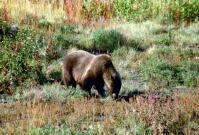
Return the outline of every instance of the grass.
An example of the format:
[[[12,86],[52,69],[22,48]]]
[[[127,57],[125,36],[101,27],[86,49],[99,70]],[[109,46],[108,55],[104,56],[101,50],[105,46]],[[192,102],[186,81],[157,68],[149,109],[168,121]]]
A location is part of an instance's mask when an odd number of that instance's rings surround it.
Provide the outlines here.
[[[12,18],[19,22],[25,22],[28,16],[37,21],[38,19],[43,17],[47,19],[48,22],[59,22],[67,19],[67,22],[72,23],[80,23],[85,25],[89,24],[90,25],[93,21],[98,22],[98,25],[103,26],[99,23],[103,22],[109,22],[113,19],[118,20],[136,21],[139,22],[145,20],[156,19],[163,23],[174,22],[177,24],[183,21],[187,23],[199,20],[197,17],[199,12],[197,8],[198,4],[198,0],[192,0],[188,1],[182,0],[172,1],[142,0],[138,2],[136,1],[129,0],[125,2],[121,0],[109,1],[105,2],[101,1],[90,1],[80,0],[71,2],[71,1],[58,0],[46,1],[38,0],[40,1],[35,1],[27,0],[29,1],[21,0],[23,1],[17,0],[13,2],[9,1],[1,1],[1,8],[6,8],[10,12],[10,16],[4,17],[9,20]],[[24,7],[18,8],[21,4]]]
[[[16,133],[20,134],[24,133],[33,134],[44,134],[48,133],[55,134],[60,134],[64,133],[73,134],[138,134],[167,133],[172,134],[183,133],[185,134],[190,133],[197,133],[198,125],[198,104],[197,102],[198,94],[197,90],[187,93],[175,93],[159,95],[158,93],[153,93],[141,96],[137,96],[134,100],[130,100],[128,103],[124,101],[120,102],[109,100],[89,99],[80,98],[77,100],[60,100],[63,92],[59,90],[54,96],[59,95],[58,99],[47,102],[42,99],[34,99],[21,102],[14,102],[10,104],[1,104],[2,108],[4,105],[4,110],[1,111],[1,133]],[[56,86],[48,86],[53,88]]]
[[[187,27],[181,26],[179,28],[173,25],[161,25],[155,21],[145,21],[147,22],[135,23],[127,23],[122,25],[118,25],[117,27],[118,31],[119,31],[126,36],[128,40],[133,40],[137,42],[139,44],[141,44],[141,47],[146,48],[147,48],[155,44],[155,45],[160,46],[174,46],[172,45],[181,46],[185,46],[189,47],[190,46],[194,46],[196,47],[199,40],[197,35],[198,31],[197,27],[198,23],[194,23]]]
[[[86,134],[90,135],[101,134],[119,134],[117,135],[129,134],[199,134],[199,106],[198,102],[199,94],[199,66],[198,62],[199,56],[198,50],[199,36],[199,24],[196,16],[198,12],[197,8],[191,6],[199,4],[196,0],[191,0],[188,2],[183,0],[171,1],[144,0],[138,1],[129,0],[125,1],[119,0],[105,2],[99,1],[88,1],[78,0],[76,3],[67,1],[59,0],[44,1],[40,0],[37,2],[29,0],[18,0],[14,1],[0,1],[0,33],[6,24],[6,32],[12,24],[19,24],[20,30],[15,39],[6,35],[0,42],[4,50],[0,49],[2,63],[0,67],[0,92],[12,90],[16,93],[10,96],[4,94],[0,94],[0,134],[28,134],[33,135],[58,134]],[[109,97],[103,98],[88,98],[88,93],[78,88],[67,87],[60,85],[61,69],[61,65],[64,55],[77,49],[83,49],[97,54],[109,51],[116,69],[119,71],[122,79],[122,87],[118,101]],[[13,85],[13,76],[17,83]],[[13,75],[13,70],[17,73]]]
[[[16,19],[14,18],[18,18],[19,19],[15,20],[17,22],[24,21],[29,18],[25,18],[28,17],[30,14],[30,17],[33,17],[33,19],[35,18],[37,22],[37,18],[39,18],[43,16],[50,22],[53,22],[61,20],[62,22],[62,18],[66,18],[63,5],[64,1],[60,0],[59,1],[58,3],[54,0],[51,3],[47,2],[47,3],[43,1],[39,1],[39,3],[37,3],[33,4],[32,1],[29,1],[25,2],[25,0],[21,0],[23,1],[16,1],[12,2],[10,1],[6,3],[6,2],[1,1],[1,6],[0,8],[6,7],[10,13],[11,18]],[[20,7],[22,8],[17,8]],[[24,6],[21,6],[22,5]],[[34,16],[31,16],[32,15]]]
[[[161,48],[156,48],[156,49],[153,54],[146,58],[140,66],[140,73],[144,79],[149,80],[151,80],[149,82],[154,86],[160,86],[162,87],[176,85],[184,85],[189,87],[193,87],[197,85],[197,78],[199,74],[198,75],[197,63],[195,59],[199,55],[197,51],[190,49],[185,49],[173,47],[163,47]]]
[[[197,62],[198,52],[194,50],[197,46],[193,43],[189,45],[182,44],[180,45],[176,44],[175,37],[178,30],[173,29],[172,42],[168,46],[167,42],[157,42],[158,37],[163,41],[166,39],[161,34],[170,35],[166,26],[149,21],[141,24],[133,23],[118,25],[115,29],[121,32],[126,39],[126,45],[113,50],[112,55],[114,65],[121,75],[123,83],[121,93],[121,101],[114,101],[110,98],[100,99],[88,99],[84,97],[88,95],[78,89],[71,88],[67,89],[58,83],[35,86],[29,86],[29,83],[24,87],[16,89],[16,93],[12,97],[4,96],[1,97],[1,107],[5,107],[1,114],[1,133],[8,133],[49,134],[47,133],[58,134],[64,133],[73,134],[143,134],[166,133],[176,134],[181,133],[197,133],[198,127],[197,112],[198,106],[196,100],[198,93],[198,79],[198,66]],[[89,30],[86,27],[81,34],[71,31],[73,29],[67,27],[61,30],[61,27],[54,33],[51,30],[48,36],[39,35],[35,35],[38,43],[43,39],[40,50],[42,61],[33,61],[28,64],[32,65],[41,63],[43,73],[50,72],[49,77],[59,81],[60,73],[60,64],[62,60],[62,53],[70,52],[74,48],[83,47],[78,43],[76,47],[71,46],[68,48],[62,48],[59,56],[52,58],[43,54],[45,47],[51,47],[46,40],[51,38],[51,34],[58,34],[67,37],[67,35],[79,36],[79,39],[87,37],[90,43],[94,30]],[[188,87],[196,87],[195,90],[189,91],[188,95],[183,94],[188,88],[178,93],[176,84],[184,85]],[[51,48],[54,52],[60,47],[58,43]],[[84,34],[89,31],[86,37]],[[150,82],[154,87],[149,86]],[[192,42],[192,38],[190,38],[189,42]],[[194,37],[197,33],[193,32]],[[170,92],[164,92],[165,89]],[[137,28],[140,25],[141,29]],[[186,99],[187,95],[190,98]],[[190,104],[183,104],[187,102]],[[140,68],[141,72],[138,72]],[[187,107],[191,104],[191,107]]]

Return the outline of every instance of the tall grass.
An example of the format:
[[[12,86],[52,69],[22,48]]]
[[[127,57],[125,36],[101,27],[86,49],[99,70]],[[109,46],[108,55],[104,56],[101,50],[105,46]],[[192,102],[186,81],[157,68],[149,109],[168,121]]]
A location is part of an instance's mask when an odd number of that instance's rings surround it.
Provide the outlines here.
[[[91,23],[91,21],[106,22],[111,19],[119,19],[126,20],[141,21],[151,19],[157,19],[163,22],[167,22],[170,21],[178,23],[182,21],[186,21],[188,22],[198,20],[199,10],[199,2],[196,0],[167,0],[169,1],[161,0],[142,0],[138,1],[134,0],[129,0],[125,1],[121,0],[108,1],[96,0],[91,1],[83,0],[78,0],[74,1],[68,0],[52,0],[47,1],[37,0],[38,1],[32,0],[17,0],[13,1],[7,0],[5,1],[0,1],[0,8],[5,8],[13,19],[23,19],[27,14],[31,14],[37,17],[45,17],[48,21],[53,22],[57,22],[60,18],[65,19],[71,23]]]
[[[117,102],[110,100],[104,101],[96,99],[82,99],[74,101],[70,101],[52,100],[48,102],[34,98],[30,100],[29,99],[24,102],[14,102],[10,104],[0,104],[0,108],[5,108],[0,111],[1,124],[0,127],[0,134],[46,134],[105,134],[109,135],[114,134],[186,134],[197,134],[199,127],[198,115],[199,115],[197,98],[198,100],[199,94],[197,90],[186,93],[180,93],[182,94],[164,92],[160,94],[156,93],[152,93],[148,95],[140,96],[136,97],[136,100],[132,100],[127,103],[123,101],[121,102]],[[58,95],[62,97],[63,91],[61,92],[57,91]],[[34,94],[38,94],[39,90]]]
[[[37,0],[38,1],[32,0],[18,0],[14,1],[8,0],[4,0],[6,1],[0,1],[0,8],[4,8],[8,11],[11,18],[17,21],[23,21],[27,15],[33,15],[33,17],[45,17],[48,21],[53,22],[58,22],[56,21],[60,19],[65,17],[64,4],[64,0],[53,0],[49,1]]]
[[[120,23],[126,21],[141,21],[151,19],[156,19],[162,22],[174,22],[177,24],[183,21],[187,21],[186,24],[197,19],[198,13],[198,1],[196,0],[128,0],[112,0],[108,1],[102,0],[13,0],[0,0],[0,15],[2,20],[9,22],[28,24],[28,28],[21,24],[20,31],[17,39],[5,38],[1,43],[1,47],[8,51],[1,51],[0,60],[0,89],[10,88],[12,79],[19,84],[27,83],[23,89],[12,87],[11,88],[16,89],[15,95],[9,97],[4,95],[0,95],[0,134],[113,134],[198,134],[199,128],[199,106],[197,100],[199,96],[198,88],[199,84],[198,44],[199,23],[194,23],[186,27],[176,27],[176,25],[168,25],[146,21],[139,23]],[[113,52],[112,54],[114,65],[118,66],[123,82],[121,93],[121,102],[117,102],[108,98],[102,99],[91,98],[87,101],[87,93],[74,88],[67,89],[59,84],[46,84],[45,72],[49,73],[47,76],[56,80],[60,79],[60,61],[62,61],[62,54],[67,53],[69,48],[83,48],[90,49],[94,46],[96,50],[103,51],[108,49]],[[90,25],[103,24],[115,19],[121,21],[115,28],[99,30],[82,27],[78,24]],[[180,84],[190,87],[196,87],[196,90],[190,91],[182,89],[180,94],[176,90]],[[45,86],[33,84],[41,81]],[[155,87],[151,87],[145,82],[151,82]],[[152,91],[157,86],[161,91]],[[140,69],[140,75],[133,71]],[[164,89],[172,89],[173,91],[164,91]],[[12,75],[13,70],[18,74]],[[139,95],[140,91],[147,92]],[[74,24],[76,25],[68,25],[64,23]],[[32,28],[35,23],[37,27]],[[48,69],[46,65],[50,65]],[[128,103],[123,100],[129,101]]]

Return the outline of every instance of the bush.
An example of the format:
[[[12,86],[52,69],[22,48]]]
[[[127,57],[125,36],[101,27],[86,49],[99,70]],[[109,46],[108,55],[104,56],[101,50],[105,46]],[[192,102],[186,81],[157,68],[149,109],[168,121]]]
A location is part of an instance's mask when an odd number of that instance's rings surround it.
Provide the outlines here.
[[[41,68],[42,70],[41,57],[40,59],[39,49],[41,44],[38,43],[36,38],[36,31],[33,29],[29,27],[25,27],[20,30],[15,39],[9,38],[11,37],[6,36],[1,43],[0,60],[0,71],[1,73],[0,78],[1,78],[0,82],[0,86],[7,82],[9,88],[10,85],[16,85],[14,86],[22,85],[26,80],[30,79],[37,82],[43,81],[44,77]]]
[[[191,21],[195,21],[197,19],[198,21],[199,17],[198,19],[199,15],[199,4],[198,0],[190,0],[185,2],[184,2],[181,4],[180,2],[180,6],[181,18],[183,21],[187,20]]]
[[[172,86],[176,85],[178,81],[178,77],[176,75],[176,69],[169,64],[165,61],[156,57],[151,57],[142,64],[140,68],[140,73],[144,80],[150,81],[149,82],[153,85],[151,86],[159,87],[168,86]]]
[[[70,25],[64,25],[63,27],[62,25],[60,29],[61,33],[65,34],[68,33],[75,33],[75,27],[74,27]]]
[[[171,86],[183,85],[189,87],[196,87],[197,85],[197,78],[199,75],[199,63],[192,61],[185,60],[180,63],[176,64],[168,64],[170,63],[160,58],[153,56],[152,57],[145,61],[140,67],[140,73],[143,78],[144,79],[150,82],[151,85],[156,87]]]
[[[5,39],[3,38],[9,37],[7,38],[15,39],[16,36],[19,30],[18,26],[16,25],[11,25],[11,26],[4,21],[3,22],[0,18],[0,41],[3,41]]]
[[[185,85],[189,87],[196,87],[197,85],[197,78],[199,75],[199,64],[198,62],[190,61],[182,61],[179,65],[179,70],[181,71],[180,74],[182,81],[184,84]]]
[[[52,37],[52,41],[54,45],[54,50],[58,52],[62,50],[63,49],[68,49],[70,47],[78,44],[78,41],[77,37],[68,35],[58,34],[54,34]]]
[[[124,45],[126,40],[124,36],[115,30],[98,30],[100,31],[96,31],[93,35],[92,39],[92,43],[94,47],[94,49],[95,49],[103,51],[107,51],[111,52],[115,49]]]

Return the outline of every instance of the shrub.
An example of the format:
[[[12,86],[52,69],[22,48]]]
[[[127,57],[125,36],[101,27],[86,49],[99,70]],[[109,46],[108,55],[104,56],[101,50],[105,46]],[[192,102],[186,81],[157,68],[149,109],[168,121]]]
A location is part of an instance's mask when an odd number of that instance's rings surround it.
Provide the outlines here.
[[[11,39],[15,39],[16,36],[19,30],[18,31],[18,26],[17,25],[13,25],[11,26],[4,21],[3,22],[0,18],[0,42],[4,40],[4,38],[6,38],[7,37]]]
[[[183,21],[187,20],[191,21],[195,21],[195,19],[199,19],[198,16],[199,18],[199,4],[198,0],[189,0],[191,1],[187,1],[182,3],[180,3],[180,6],[181,18]]]
[[[157,87],[170,86],[176,85],[176,84],[178,81],[178,77],[176,75],[176,69],[169,64],[165,61],[156,57],[151,57],[142,64],[140,68],[140,73],[143,78],[144,79],[150,82],[152,85],[153,86]]]
[[[199,64],[198,62],[190,61],[182,61],[179,65],[179,70],[181,71],[180,74],[182,80],[184,84],[185,85],[189,87],[196,87],[197,85],[197,78],[199,75]]]
[[[12,85],[11,84],[16,86],[21,85],[28,79],[30,79],[37,82],[43,81],[43,73],[41,72],[42,66],[39,51],[40,43],[39,45],[36,38],[35,40],[36,31],[33,29],[29,27],[23,27],[17,35],[15,39],[9,38],[11,37],[6,36],[1,43],[0,60],[0,71],[1,73],[0,78],[3,78],[0,80],[0,84],[8,83],[8,85]]]
[[[182,58],[183,61],[179,63],[172,63],[167,59],[166,58],[168,57],[161,57],[155,56],[153,55],[142,64],[141,63],[140,69],[140,73],[143,78],[144,79],[150,82],[152,86],[158,87],[169,86],[183,85],[189,87],[196,87],[197,85],[197,78],[199,75],[199,64],[195,61],[186,60],[185,58]],[[175,56],[171,55],[175,58],[177,56],[173,55]]]
[[[93,35],[92,39],[92,43],[94,47],[94,49],[95,49],[103,51],[107,51],[111,52],[115,49],[124,45],[126,40],[124,36],[115,30],[98,30],[100,31],[96,31]]]
[[[75,31],[75,27],[74,27],[70,25],[63,25],[63,27],[62,25],[60,29],[61,33],[65,34],[68,33],[74,33]]]
[[[78,37],[75,35],[66,35],[58,33],[56,33],[54,34],[49,38],[51,38],[49,43],[48,44],[46,51],[47,55],[46,58],[47,59],[49,63],[50,62],[53,60],[60,58],[65,54],[66,50],[67,49],[71,47],[73,47],[79,45]]]
[[[52,37],[52,42],[54,45],[54,50],[58,52],[63,49],[67,49],[72,46],[75,45],[79,44],[78,43],[78,40],[76,36],[67,35],[59,34],[54,34]]]

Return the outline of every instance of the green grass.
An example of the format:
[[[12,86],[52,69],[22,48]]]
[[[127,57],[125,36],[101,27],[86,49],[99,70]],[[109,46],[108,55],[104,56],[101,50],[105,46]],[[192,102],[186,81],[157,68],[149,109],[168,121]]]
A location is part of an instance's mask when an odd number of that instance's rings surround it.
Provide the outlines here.
[[[155,50],[155,51],[150,58],[146,59],[140,66],[140,74],[142,75],[143,79],[148,80],[153,86],[158,87],[174,86],[183,85],[189,87],[196,87],[197,85],[197,77],[199,76],[198,65],[195,59],[199,54],[191,49],[174,48],[170,47],[165,47]]]
[[[51,124],[45,125],[45,126],[40,128],[36,128],[30,127],[27,132],[28,135],[61,135],[65,134],[70,135],[95,135],[99,134],[95,131],[97,130],[91,130],[93,129],[82,131],[80,131],[76,129],[75,131],[75,129],[71,129],[67,124],[68,123],[64,123],[58,126],[56,126],[56,127]]]
[[[115,30],[98,30],[100,31],[96,31],[93,35],[92,39],[92,43],[94,46],[93,48],[97,49],[95,50],[107,51],[112,52],[113,50],[125,45],[126,44],[125,41],[126,40],[124,36],[117,31]]]

